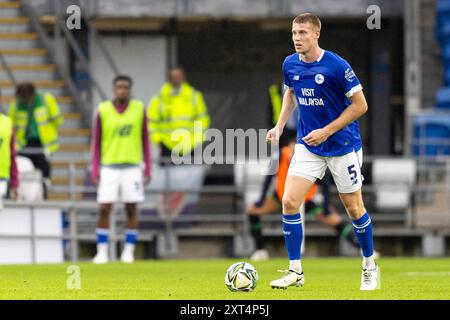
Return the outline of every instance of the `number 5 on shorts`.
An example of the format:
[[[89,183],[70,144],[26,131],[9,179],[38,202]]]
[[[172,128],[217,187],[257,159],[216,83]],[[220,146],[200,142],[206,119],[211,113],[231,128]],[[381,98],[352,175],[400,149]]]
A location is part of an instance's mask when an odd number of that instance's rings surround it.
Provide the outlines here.
[[[354,181],[357,177],[357,171],[355,171],[355,166],[354,164],[349,166],[348,165],[348,169],[347,167],[350,177],[351,181]]]

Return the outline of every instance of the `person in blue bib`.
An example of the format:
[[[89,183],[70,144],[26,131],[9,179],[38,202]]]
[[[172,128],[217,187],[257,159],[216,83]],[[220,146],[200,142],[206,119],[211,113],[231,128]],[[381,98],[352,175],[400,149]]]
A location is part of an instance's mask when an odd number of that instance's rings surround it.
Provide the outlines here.
[[[277,143],[292,112],[298,106],[300,115],[297,126],[297,142],[288,172],[282,201],[283,217],[283,231],[290,264],[282,277],[271,282],[271,287],[285,289],[290,286],[304,286],[304,276],[301,264],[302,221],[299,209],[306,194],[316,180],[324,178],[325,170],[329,168],[338,190],[340,198],[351,220],[360,245],[363,257],[361,281],[361,290],[373,290],[379,288],[380,270],[374,260],[373,240],[371,219],[364,205],[361,191],[363,178],[361,174],[362,156],[362,146],[357,119],[361,117],[368,109],[367,103],[363,93],[361,84],[349,63],[337,54],[321,48],[318,42],[321,30],[320,18],[310,13],[303,13],[294,18],[292,25],[292,38],[296,52],[285,59],[283,65],[284,83],[287,89],[283,97],[282,109],[278,122],[267,134],[267,142]]]

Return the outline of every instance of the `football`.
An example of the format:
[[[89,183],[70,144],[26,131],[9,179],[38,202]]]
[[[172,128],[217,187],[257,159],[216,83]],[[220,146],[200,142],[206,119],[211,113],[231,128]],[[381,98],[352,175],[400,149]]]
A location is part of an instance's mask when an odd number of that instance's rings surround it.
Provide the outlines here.
[[[227,271],[225,277],[225,283],[229,290],[234,292],[239,291],[247,292],[252,291],[256,288],[257,283],[258,279],[258,275],[256,270],[251,264],[244,262],[237,262],[230,266]]]

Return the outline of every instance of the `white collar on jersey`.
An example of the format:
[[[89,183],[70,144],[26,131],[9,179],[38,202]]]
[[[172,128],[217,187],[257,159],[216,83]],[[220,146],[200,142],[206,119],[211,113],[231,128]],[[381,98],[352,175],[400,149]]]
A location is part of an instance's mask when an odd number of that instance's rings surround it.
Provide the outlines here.
[[[319,57],[316,61],[316,62],[320,62],[320,61],[322,58],[325,52],[325,50],[323,49],[321,49],[322,51]],[[299,60],[302,61],[301,58],[301,54],[297,55],[299,56]]]

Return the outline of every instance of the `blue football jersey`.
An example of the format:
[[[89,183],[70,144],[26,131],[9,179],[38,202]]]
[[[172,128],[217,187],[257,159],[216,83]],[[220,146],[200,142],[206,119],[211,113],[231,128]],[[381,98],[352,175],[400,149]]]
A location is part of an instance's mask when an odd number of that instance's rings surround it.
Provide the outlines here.
[[[360,82],[348,62],[333,52],[325,50],[317,61],[309,63],[302,61],[298,52],[287,57],[283,64],[284,81],[286,86],[294,89],[300,115],[297,127],[298,132],[297,143],[304,144],[307,149],[320,156],[338,156],[359,150],[362,146],[357,119],[331,136],[324,142],[317,146],[309,146],[301,139],[314,130],[324,127],[337,118],[351,103],[350,97],[356,92],[363,89]]]

